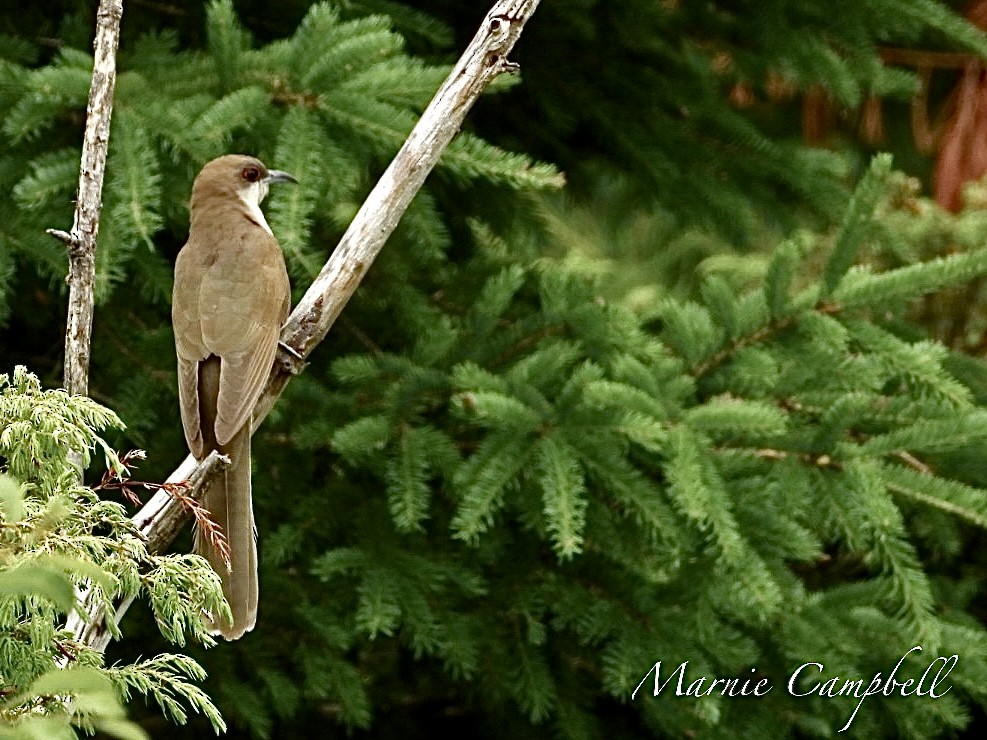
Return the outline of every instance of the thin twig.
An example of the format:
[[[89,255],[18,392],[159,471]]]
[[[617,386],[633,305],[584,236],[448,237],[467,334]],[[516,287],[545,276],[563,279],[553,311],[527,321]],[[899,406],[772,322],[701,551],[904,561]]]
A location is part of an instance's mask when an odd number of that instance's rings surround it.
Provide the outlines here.
[[[265,418],[292,375],[301,371],[305,359],[326,336],[443,152],[460,128],[469,110],[492,80],[503,73],[517,70],[515,65],[506,59],[541,0],[499,0],[489,11],[478,32],[355,217],[326,264],[287,321],[281,335],[282,347],[266,388],[254,411],[254,429]],[[188,515],[172,496],[161,490],[133,517],[148,540],[148,549],[154,553],[167,547],[186,522]],[[190,482],[188,495],[197,496],[202,482],[196,478],[209,460],[198,466],[190,455],[168,480]],[[104,628],[92,628],[78,636],[80,641],[101,650],[109,641]],[[87,623],[102,625],[103,615],[93,608],[88,614]],[[129,603],[120,604],[112,618],[119,622]]]
[[[154,492],[163,491],[183,507],[192,518],[196,527],[209,542],[229,569],[231,556],[228,541],[224,531],[211,517],[210,513],[200,500],[201,494],[204,490],[204,484],[198,484],[195,475],[205,476],[206,483],[230,465],[230,459],[217,453],[218,465],[212,463],[198,467],[193,474],[193,479],[160,483],[135,480],[130,477],[129,471],[137,466],[133,462],[147,458],[144,450],[132,450],[120,458],[124,470],[108,469],[104,474],[101,482],[93,487],[93,491],[116,491],[127,501],[135,507],[143,507],[143,502],[135,491],[141,489]],[[193,494],[189,492],[196,486]]]
[[[200,500],[206,489],[206,485],[230,465],[229,458],[214,451],[198,466],[191,456],[170,476],[151,499],[133,518],[149,552],[154,553],[164,550],[184,527],[188,518],[192,517],[200,521],[199,513],[204,512]],[[107,614],[103,604],[90,589],[86,589],[79,595],[80,609],[70,615],[66,622],[66,629],[70,631],[74,641],[100,651],[104,651],[112,636],[106,625]],[[132,603],[132,597],[114,605],[113,620],[116,625]],[[215,532],[206,535],[219,537],[213,541],[222,549],[225,544],[225,536]]]

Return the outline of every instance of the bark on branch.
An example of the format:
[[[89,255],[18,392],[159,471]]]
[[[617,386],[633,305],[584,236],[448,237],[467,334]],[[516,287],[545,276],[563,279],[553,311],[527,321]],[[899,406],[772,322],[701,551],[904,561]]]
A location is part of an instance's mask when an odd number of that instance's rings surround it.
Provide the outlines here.
[[[113,97],[116,75],[116,59],[122,14],[122,0],[101,0],[97,13],[97,26],[94,47],[94,68],[88,103],[74,221],[70,233],[50,228],[47,232],[66,243],[69,259],[69,291],[64,360],[64,388],[71,394],[84,395],[88,394],[88,377],[92,326],[94,309],[95,255],[102,199],[102,191],[109,139]]]
[[[305,359],[326,336],[445,149],[460,128],[469,110],[494,78],[517,67],[506,59],[541,0],[500,0],[490,9],[480,28],[344,234],[337,248],[286,322],[280,338],[283,346],[266,388],[254,411],[254,429],[268,413],[291,377],[300,371]],[[134,517],[153,552],[166,548],[189,515],[161,490]],[[96,626],[76,633],[76,638],[98,649],[104,649],[110,637],[100,626],[105,616],[95,607],[89,610],[86,622]],[[195,497],[202,486],[193,481],[208,460],[198,466],[190,456],[167,480],[194,482],[187,495]],[[121,604],[113,618],[118,621],[129,604]]]

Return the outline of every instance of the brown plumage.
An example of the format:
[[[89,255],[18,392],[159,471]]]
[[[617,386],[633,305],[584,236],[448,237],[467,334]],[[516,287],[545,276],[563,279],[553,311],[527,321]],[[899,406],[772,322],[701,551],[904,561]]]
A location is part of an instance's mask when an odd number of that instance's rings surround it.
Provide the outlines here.
[[[288,173],[268,170],[258,159],[242,155],[227,155],[206,163],[194,182],[190,204],[191,221],[189,237],[176,260],[172,315],[178,361],[179,399],[186,440],[193,455],[201,461],[214,449],[230,457],[231,465],[206,493],[204,504],[225,533],[230,547],[230,567],[200,532],[195,533],[195,552],[207,558],[222,579],[224,592],[233,612],[233,624],[210,617],[210,630],[232,641],[255,627],[258,596],[257,553],[251,497],[250,464],[251,413],[269,375],[275,355],[279,333],[290,307],[290,287],[282,252],[259,207],[270,183],[295,181]]]

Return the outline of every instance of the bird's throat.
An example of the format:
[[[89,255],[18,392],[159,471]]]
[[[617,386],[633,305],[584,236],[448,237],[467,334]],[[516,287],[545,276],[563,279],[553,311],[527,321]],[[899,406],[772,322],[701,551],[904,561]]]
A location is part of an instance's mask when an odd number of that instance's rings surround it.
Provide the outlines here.
[[[260,184],[256,184],[256,189],[254,187],[245,190],[241,190],[238,195],[247,210],[248,217],[267,231],[268,233],[274,235],[268,224],[259,204],[266,193],[261,188]]]

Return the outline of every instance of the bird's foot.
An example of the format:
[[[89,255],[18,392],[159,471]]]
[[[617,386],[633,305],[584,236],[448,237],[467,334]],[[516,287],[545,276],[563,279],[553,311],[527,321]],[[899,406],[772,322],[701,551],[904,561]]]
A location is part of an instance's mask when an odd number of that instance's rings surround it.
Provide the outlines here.
[[[307,364],[301,353],[286,343],[279,340],[278,347],[277,362],[285,371],[292,375],[298,375],[302,373]]]

